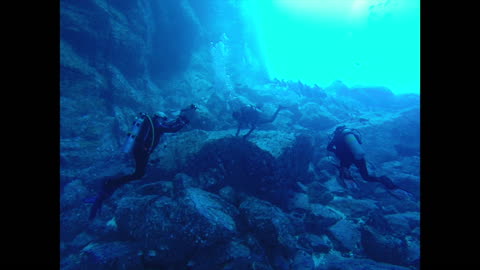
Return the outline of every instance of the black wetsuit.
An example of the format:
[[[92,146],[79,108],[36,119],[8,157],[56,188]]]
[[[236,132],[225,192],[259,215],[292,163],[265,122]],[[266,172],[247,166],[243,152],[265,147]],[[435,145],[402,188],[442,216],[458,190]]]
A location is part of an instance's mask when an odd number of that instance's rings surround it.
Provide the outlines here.
[[[333,152],[340,161],[340,177],[343,182],[343,179],[354,180],[350,173],[349,168],[353,164],[357,167],[362,178],[366,181],[375,182],[379,182],[385,185],[389,189],[393,189],[397,188],[396,186],[388,177],[384,176],[378,177],[370,175],[367,169],[366,161],[364,158],[360,159],[355,159],[354,155],[345,141],[345,136],[349,134],[353,134],[357,140],[360,145],[362,143],[360,137],[358,133],[348,129],[345,133],[343,130],[339,132],[336,132],[334,136],[328,145],[326,150]]]
[[[150,118],[152,122],[151,124],[149,118],[144,121],[134,144],[132,152],[135,160],[135,170],[132,174],[106,179],[102,186],[100,193],[96,196],[91,209],[89,219],[93,219],[100,208],[104,200],[112,195],[117,188],[128,182],[142,178],[145,174],[146,168],[150,155],[158,144],[161,137],[164,133],[173,133],[178,131],[184,127],[190,121],[185,117],[179,116],[178,118],[172,121],[165,121],[158,117]],[[154,128],[152,133],[152,123]]]
[[[286,108],[280,105],[272,116],[268,118],[253,106],[243,106],[237,111],[233,113],[233,117],[238,121],[237,131],[235,136],[238,136],[241,128],[248,126],[250,129],[247,134],[242,137],[245,138],[249,136],[257,126],[263,124],[273,122],[277,116],[280,110],[284,109]]]

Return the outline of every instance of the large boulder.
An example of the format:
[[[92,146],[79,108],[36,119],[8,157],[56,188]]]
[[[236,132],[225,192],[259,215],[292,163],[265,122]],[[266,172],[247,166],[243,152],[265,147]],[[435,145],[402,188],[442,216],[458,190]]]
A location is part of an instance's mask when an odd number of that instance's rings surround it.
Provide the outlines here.
[[[265,248],[270,249],[280,247],[286,255],[287,253],[290,257],[297,248],[297,244],[294,235],[294,229],[287,215],[282,210],[268,202],[257,199],[253,197],[249,197],[241,203],[239,209],[249,229]]]
[[[176,216],[188,223],[184,224],[191,229],[184,228],[187,239],[198,241],[200,247],[205,246],[210,246],[216,243],[222,242],[236,235],[238,218],[239,213],[237,209],[219,196],[215,194],[207,192],[197,188],[188,188],[185,192],[184,196],[181,198],[180,205],[182,216]]]
[[[342,213],[335,210],[329,207],[319,204],[311,204],[311,210],[306,216],[304,221],[306,229],[309,232],[317,234],[322,234],[326,232],[328,228],[339,221],[345,217]]]
[[[383,234],[373,228],[369,226],[364,226],[361,231],[361,242],[366,255],[370,258],[376,261],[388,263],[398,265],[408,265],[408,248],[405,240],[388,234]]]
[[[420,212],[404,212],[406,213],[401,213],[386,215],[385,216],[386,221],[391,231],[396,235],[407,235],[411,234],[412,230],[420,225]]]
[[[288,201],[288,210],[291,211],[306,212],[310,210],[310,207],[308,195],[304,193],[297,192],[293,194],[293,196]]]
[[[224,186],[229,185],[235,189],[261,195],[260,188],[267,189],[277,184],[273,179],[273,174],[275,165],[273,156],[252,143],[239,137],[226,137],[217,140],[211,141],[203,145],[201,149],[186,162],[185,169],[193,176],[204,183],[203,188],[216,191]],[[211,179],[211,181],[202,181],[206,178]]]
[[[295,255],[290,266],[291,268],[289,269],[304,270],[314,270],[315,268],[313,259],[311,254],[310,254],[303,250],[299,250]]]
[[[318,179],[322,182],[328,181],[330,178],[335,176],[338,172],[336,165],[337,161],[333,157],[329,156],[322,156],[317,159],[313,161],[315,171],[318,176]],[[321,147],[316,147],[317,150]],[[323,151],[325,149],[321,149],[323,153]]]
[[[328,234],[338,250],[342,252],[350,252],[358,254],[362,254],[361,234],[358,225],[347,219],[343,219],[328,228],[327,234]]]
[[[119,231],[123,235],[127,235],[141,244],[144,250],[150,250],[156,255],[149,259],[152,264],[164,265],[181,261],[188,254],[199,248],[210,247],[223,242],[237,234],[236,218],[238,214],[237,210],[217,195],[195,188],[186,188],[181,197],[176,200],[163,196],[148,195],[140,197],[126,197],[121,199],[115,213]]]

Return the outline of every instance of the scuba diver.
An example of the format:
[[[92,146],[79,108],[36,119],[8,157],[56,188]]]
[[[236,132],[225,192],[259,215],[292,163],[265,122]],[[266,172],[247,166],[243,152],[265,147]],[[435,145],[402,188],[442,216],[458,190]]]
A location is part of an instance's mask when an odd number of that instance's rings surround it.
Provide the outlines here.
[[[252,105],[243,105],[239,110],[232,112],[232,117],[238,122],[238,126],[237,131],[235,136],[238,136],[241,128],[249,125],[250,129],[243,137],[244,140],[249,136],[258,125],[269,123],[273,122],[277,116],[280,111],[288,107],[280,105],[272,116],[270,117],[265,116],[256,106]]]
[[[365,181],[382,183],[388,190],[402,190],[410,195],[411,193],[402,189],[393,183],[391,179],[386,176],[377,177],[369,174],[365,158],[365,152],[361,145],[362,143],[359,132],[357,130],[348,128],[344,124],[335,129],[333,136],[327,147],[328,151],[333,152],[340,161],[340,165],[336,167],[339,169],[340,173],[339,181],[342,186],[348,188],[359,189],[348,168],[353,164],[357,167],[361,176]]]
[[[111,196],[116,189],[128,182],[142,178],[146,172],[146,168],[150,155],[159,143],[161,136],[165,133],[174,133],[180,130],[190,122],[197,107],[193,104],[181,110],[180,115],[174,120],[169,121],[165,113],[161,112],[157,112],[151,117],[144,113],[140,113],[140,117],[137,117],[133,125],[131,132],[128,133],[124,147],[123,152],[128,154],[132,153],[135,160],[135,170],[132,174],[116,177],[110,177],[105,180],[98,195],[85,201],[93,204],[90,211],[89,220],[95,219],[96,214],[101,208],[103,201]]]

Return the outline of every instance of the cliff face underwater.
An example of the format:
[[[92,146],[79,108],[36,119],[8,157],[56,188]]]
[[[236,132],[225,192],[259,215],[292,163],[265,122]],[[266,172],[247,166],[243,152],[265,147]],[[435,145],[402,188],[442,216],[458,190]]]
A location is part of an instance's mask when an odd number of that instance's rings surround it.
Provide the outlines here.
[[[256,42],[252,24],[244,18],[242,1],[210,0],[115,1],[107,0],[61,1],[60,6],[60,229],[61,269],[365,269],[419,269],[420,247],[420,97],[414,94],[396,95],[384,87],[348,87],[339,80],[324,88],[296,82],[269,79]],[[160,110],[173,117],[188,104],[195,104],[199,109],[188,125],[176,133],[165,134],[150,158],[145,176],[122,186],[105,201],[101,211],[93,221],[88,220],[91,205],[84,200],[98,193],[102,179],[115,175],[132,173],[135,162],[121,151],[132,122],[139,112],[153,113]],[[370,173],[389,176],[397,186],[413,194],[393,193],[379,183],[363,181],[354,165],[350,170],[358,185],[358,190],[346,189],[338,183],[337,159],[326,148],[335,129],[340,124],[360,131]],[[279,105],[287,106],[272,123],[259,126],[246,140],[236,135],[237,123],[231,115],[240,105],[256,104],[266,115],[272,115]]]

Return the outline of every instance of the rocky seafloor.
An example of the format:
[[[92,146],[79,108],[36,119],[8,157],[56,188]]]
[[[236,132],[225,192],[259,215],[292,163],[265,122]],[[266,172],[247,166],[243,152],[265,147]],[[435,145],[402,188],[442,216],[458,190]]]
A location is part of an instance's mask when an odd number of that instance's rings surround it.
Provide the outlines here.
[[[94,148],[88,151],[73,140],[62,142],[62,156],[63,164],[61,174],[61,269],[173,269],[417,269],[419,257],[420,218],[419,211],[419,162],[418,143],[407,135],[418,128],[418,106],[394,112],[374,113],[366,112],[360,118],[365,120],[348,123],[362,132],[370,170],[375,174],[387,174],[397,185],[414,194],[414,198],[398,198],[387,192],[381,184],[359,181],[359,191],[346,190],[338,184],[334,158],[325,150],[329,134],[336,123],[343,123],[335,115],[315,114],[303,115],[294,123],[291,114],[285,113],[273,124],[254,131],[248,141],[234,136],[236,129],[206,130],[191,126],[175,134],[167,134],[164,142],[152,156],[147,175],[143,179],[124,185],[106,202],[100,215],[92,222],[88,221],[89,204],[84,204],[83,199],[96,193],[102,177],[132,171],[132,161],[121,156],[118,151],[109,159],[92,165],[91,160],[100,160]],[[330,127],[317,130],[304,124],[301,119],[332,123]],[[362,179],[353,167],[352,172],[356,179]],[[305,104],[314,107],[318,104],[313,101]]]

